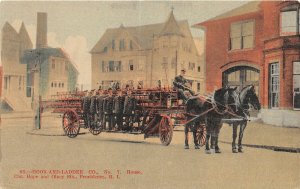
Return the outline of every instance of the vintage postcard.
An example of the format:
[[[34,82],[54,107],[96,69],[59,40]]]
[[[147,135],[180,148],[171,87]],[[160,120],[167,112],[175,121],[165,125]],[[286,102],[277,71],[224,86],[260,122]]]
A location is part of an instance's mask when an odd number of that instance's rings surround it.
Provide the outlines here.
[[[0,189],[69,189],[114,189],[202,189],[300,189],[300,2],[296,0],[281,1],[49,1],[1,1],[0,2],[1,53],[0,76]]]

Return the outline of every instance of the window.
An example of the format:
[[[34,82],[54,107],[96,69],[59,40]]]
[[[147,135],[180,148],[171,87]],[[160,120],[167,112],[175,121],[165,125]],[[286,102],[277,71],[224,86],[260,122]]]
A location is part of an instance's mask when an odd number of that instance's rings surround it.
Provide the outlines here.
[[[52,89],[54,85],[53,86],[53,81],[51,84]]]
[[[5,76],[4,79],[4,89],[8,89],[9,81],[9,76]]]
[[[64,83],[62,83],[62,88],[64,88]]]
[[[228,81],[231,82],[239,82],[240,80],[240,70],[233,72],[229,74],[228,75]]]
[[[115,67],[114,66],[114,61],[109,61],[109,70],[108,68],[109,72],[114,72]]]
[[[119,45],[119,50],[125,50],[125,40],[123,39],[121,39]]]
[[[134,69],[133,60],[129,60],[129,71],[133,71]]]
[[[107,52],[107,47],[104,47],[103,52]]]
[[[200,83],[197,83],[197,92],[200,92]]]
[[[52,59],[52,69],[55,69],[55,61],[56,60]]]
[[[55,81],[54,86],[55,87],[57,87],[57,83]]]
[[[195,70],[195,63],[193,63],[189,62],[189,68],[188,66],[189,70],[193,70],[191,71]]]
[[[300,109],[300,61],[298,62],[294,62],[293,65],[293,90],[294,94],[293,94],[294,96],[293,101],[294,109]]]
[[[121,72],[121,61],[115,61],[114,64],[114,71],[117,72]]]
[[[201,67],[199,65],[198,67],[198,72],[202,71],[201,70]]]
[[[270,76],[270,84],[269,82],[270,96],[269,102],[270,104],[270,108],[275,108],[279,107],[279,89],[280,85],[279,80],[279,63],[272,63],[269,68]]]
[[[246,21],[248,22],[236,23],[235,23],[231,25],[230,38],[230,50],[252,48],[254,44],[254,21]]]
[[[115,47],[115,40],[112,40],[112,48],[114,51]]]
[[[299,34],[300,22],[300,17],[299,8],[300,8],[299,4],[295,4],[288,7],[283,8],[280,14],[280,35],[282,36],[295,35]]]
[[[19,76],[19,84],[18,89],[21,90],[22,82],[22,78],[23,77]]]

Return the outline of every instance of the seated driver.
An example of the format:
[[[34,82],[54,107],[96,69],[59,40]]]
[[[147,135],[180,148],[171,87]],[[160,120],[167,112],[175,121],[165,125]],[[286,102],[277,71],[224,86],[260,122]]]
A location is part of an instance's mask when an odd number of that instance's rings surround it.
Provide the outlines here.
[[[188,80],[184,78],[186,71],[185,69],[182,69],[180,75],[176,76],[174,82],[173,81],[174,88],[178,90],[179,95],[179,99],[185,100],[183,101],[186,102],[188,98],[195,94],[194,93],[191,88],[191,86]]]

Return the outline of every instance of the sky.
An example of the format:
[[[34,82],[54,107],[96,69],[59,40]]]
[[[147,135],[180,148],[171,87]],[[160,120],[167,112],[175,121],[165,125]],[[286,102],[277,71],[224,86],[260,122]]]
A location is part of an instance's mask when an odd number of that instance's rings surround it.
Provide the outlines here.
[[[177,20],[187,20],[190,26],[199,23],[247,3],[247,1],[126,1],[124,2],[112,1],[16,1],[0,1],[0,27],[2,28],[5,22],[9,22],[18,32],[23,21],[29,34],[32,42],[35,48],[37,12],[46,12],[48,15],[48,46],[56,48],[57,47],[64,48],[78,68],[80,73],[78,83],[84,84],[88,89],[91,81],[91,56],[89,52],[108,28],[114,28],[118,27],[122,24],[125,26],[135,26],[165,22],[167,19],[172,7],[174,8],[174,15]],[[203,37],[203,32],[199,29],[190,28],[194,37]]]

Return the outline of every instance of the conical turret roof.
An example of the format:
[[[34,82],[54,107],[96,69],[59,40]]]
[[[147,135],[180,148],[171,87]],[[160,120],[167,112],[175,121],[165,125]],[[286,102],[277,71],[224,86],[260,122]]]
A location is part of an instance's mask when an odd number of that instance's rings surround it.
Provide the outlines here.
[[[184,36],[174,16],[173,11],[173,9],[170,13],[170,14],[167,21],[166,21],[162,31],[161,30],[160,36],[171,35],[175,35]]]

